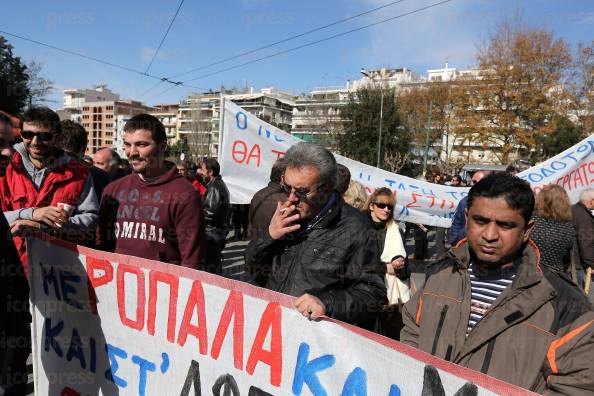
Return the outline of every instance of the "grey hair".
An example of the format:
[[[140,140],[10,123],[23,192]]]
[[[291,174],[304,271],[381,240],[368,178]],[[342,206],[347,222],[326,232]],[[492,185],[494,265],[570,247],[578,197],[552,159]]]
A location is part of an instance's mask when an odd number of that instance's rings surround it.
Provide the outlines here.
[[[594,199],[594,189],[590,188],[583,190],[580,195],[580,201],[582,202],[586,202],[591,200]]]
[[[299,142],[288,149],[284,157],[284,164],[286,168],[294,168],[301,169],[307,167],[312,167],[318,169],[320,173],[320,182],[335,189],[337,179],[337,164],[334,155],[324,147],[316,143],[308,142]]]

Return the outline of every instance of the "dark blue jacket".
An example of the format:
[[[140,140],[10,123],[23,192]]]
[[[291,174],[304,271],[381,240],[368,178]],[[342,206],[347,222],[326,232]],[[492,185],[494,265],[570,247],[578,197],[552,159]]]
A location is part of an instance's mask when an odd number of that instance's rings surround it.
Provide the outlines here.
[[[449,239],[451,246],[455,246],[459,241],[465,238],[467,234],[466,223],[465,211],[467,207],[468,197],[466,196],[460,201],[456,210],[452,221],[452,225],[449,232]]]

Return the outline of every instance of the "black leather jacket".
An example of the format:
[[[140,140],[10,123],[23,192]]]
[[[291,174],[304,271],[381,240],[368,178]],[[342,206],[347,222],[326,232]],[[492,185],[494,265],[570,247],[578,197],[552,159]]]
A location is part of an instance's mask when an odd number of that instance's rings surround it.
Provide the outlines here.
[[[294,296],[299,296],[306,293],[316,296],[324,303],[328,316],[366,328],[373,326],[378,307],[386,302],[386,290],[382,276],[386,272],[380,262],[376,235],[369,221],[355,209],[347,205],[340,197],[334,207],[311,229],[304,234],[278,241],[272,240],[269,234],[254,240],[249,245],[245,254],[246,264],[252,275],[259,276],[260,267],[259,263],[272,263],[268,276],[266,288]]]
[[[216,176],[206,185],[207,191],[202,200],[203,211],[205,223],[205,227],[207,232],[212,229],[227,230],[231,211],[229,193],[228,189],[220,176]]]

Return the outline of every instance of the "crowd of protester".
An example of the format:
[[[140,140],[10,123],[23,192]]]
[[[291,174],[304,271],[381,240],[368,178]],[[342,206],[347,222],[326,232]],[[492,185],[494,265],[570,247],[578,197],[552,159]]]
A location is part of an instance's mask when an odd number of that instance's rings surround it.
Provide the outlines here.
[[[294,308],[311,321],[327,316],[383,334],[431,354],[537,392],[580,394],[594,392],[594,367],[590,358],[594,350],[594,315],[583,290],[594,264],[594,189],[583,190],[579,202],[571,207],[566,191],[554,185],[544,187],[535,197],[529,185],[510,168],[505,173],[475,172],[470,180],[471,191],[458,205],[446,243],[446,229],[434,227],[439,257],[424,268],[424,284],[415,284],[409,262],[426,258],[428,226],[411,224],[415,241],[414,255],[407,254],[402,226],[393,218],[397,192],[384,187],[372,191],[352,179],[347,167],[337,164],[333,154],[316,143],[296,143],[272,166],[269,184],[254,195],[250,205],[232,205],[217,159],[205,158],[198,163],[168,161],[165,128],[158,119],[145,113],[132,117],[124,126],[125,160],[112,148],[104,148],[86,157],[87,133],[78,123],[59,120],[58,115],[48,108],[29,108],[24,114],[19,142],[13,134],[11,120],[0,114],[0,198],[4,216],[0,217],[2,281],[1,332],[5,339],[28,337],[29,313],[9,309],[28,300],[26,236],[41,232],[72,242],[101,250],[147,258],[222,275],[222,253],[231,229],[236,239],[250,239],[244,259],[250,283],[295,297]],[[22,376],[30,346],[17,343],[18,347],[0,347],[0,395],[24,394]],[[461,188],[467,183],[460,175],[444,176],[437,172],[428,172],[427,181]]]

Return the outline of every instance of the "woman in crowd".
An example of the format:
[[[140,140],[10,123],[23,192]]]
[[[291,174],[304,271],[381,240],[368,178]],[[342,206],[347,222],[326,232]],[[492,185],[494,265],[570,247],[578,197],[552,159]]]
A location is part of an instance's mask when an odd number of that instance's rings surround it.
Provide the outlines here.
[[[533,216],[534,226],[531,232],[531,238],[539,248],[541,256],[541,264],[551,270],[555,272],[568,274],[571,261],[572,248],[575,240],[575,232],[572,220],[572,213],[569,198],[565,190],[561,187],[557,185],[547,185],[536,195],[535,212]]]
[[[379,316],[377,331],[386,336],[398,340],[402,324],[402,319],[400,311],[402,305],[409,300],[412,292],[409,285],[410,273],[406,259],[406,253],[398,225],[392,216],[395,204],[395,198],[391,190],[384,187],[375,190],[368,198],[363,211],[369,215],[377,232],[379,250],[381,254],[381,261],[386,267],[385,282],[387,290],[388,305]]]
[[[362,210],[364,207],[368,197],[365,187],[360,183],[356,181],[350,180],[348,188],[343,197],[345,201],[348,205],[352,206],[357,209]]]

